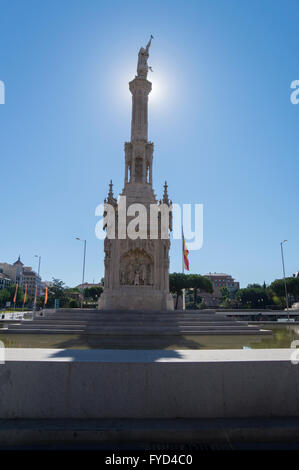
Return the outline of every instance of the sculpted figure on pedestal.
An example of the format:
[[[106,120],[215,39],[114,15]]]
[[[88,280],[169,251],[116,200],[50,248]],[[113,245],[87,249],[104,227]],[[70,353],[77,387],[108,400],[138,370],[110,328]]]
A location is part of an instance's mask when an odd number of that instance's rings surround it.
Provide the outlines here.
[[[143,78],[147,79],[147,74],[149,69],[152,70],[151,67],[149,67],[147,63],[149,56],[149,50],[153,36],[151,35],[150,39],[146,47],[146,48],[141,47],[138,54],[138,55],[137,76]]]
[[[137,270],[135,273],[134,281],[134,285],[137,286],[139,285],[140,277],[139,273]]]

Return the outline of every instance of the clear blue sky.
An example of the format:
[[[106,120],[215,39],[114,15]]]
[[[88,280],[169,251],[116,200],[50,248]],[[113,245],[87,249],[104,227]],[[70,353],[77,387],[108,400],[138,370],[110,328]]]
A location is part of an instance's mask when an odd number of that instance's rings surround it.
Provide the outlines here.
[[[86,280],[97,281],[103,276],[103,244],[95,236],[95,208],[106,196],[111,176],[118,194],[122,189],[124,173],[123,143],[130,139],[130,95],[127,82],[134,78],[139,47],[146,44],[150,34],[154,35],[149,63],[155,71],[151,76],[154,92],[149,108],[149,138],[155,143],[154,164],[154,190],[161,198],[163,181],[167,178],[170,195],[175,203],[204,203],[204,244],[202,249],[190,255],[191,272],[228,272],[245,286],[251,282],[270,282],[281,275],[280,241],[288,239],[285,249],[286,269],[288,276],[299,269],[298,162],[299,107],[290,103],[290,82],[299,78],[298,45],[299,1],[265,0],[150,1],[50,0],[0,0],[0,79],[6,84],[6,105],[0,105],[0,170],[1,182],[0,261],[13,262],[19,254],[26,265],[38,266],[34,254],[42,255],[42,279],[61,278],[70,286],[81,281],[82,246],[74,237],[87,238]],[[174,242],[171,251],[171,271],[181,271],[180,242]]]

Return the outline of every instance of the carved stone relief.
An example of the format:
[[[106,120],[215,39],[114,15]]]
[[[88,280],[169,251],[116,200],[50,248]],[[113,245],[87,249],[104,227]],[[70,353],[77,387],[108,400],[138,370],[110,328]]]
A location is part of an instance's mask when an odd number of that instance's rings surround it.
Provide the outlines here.
[[[120,268],[120,284],[123,285],[153,285],[153,261],[151,256],[147,254],[144,250],[138,248],[134,250],[130,250],[121,257]]]

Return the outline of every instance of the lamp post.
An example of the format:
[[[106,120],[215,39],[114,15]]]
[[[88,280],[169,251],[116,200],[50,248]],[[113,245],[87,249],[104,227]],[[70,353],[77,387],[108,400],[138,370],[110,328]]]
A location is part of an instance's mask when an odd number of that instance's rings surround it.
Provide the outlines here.
[[[34,255],[35,258],[38,258],[38,277],[40,276],[40,272],[41,260],[41,256],[39,255]],[[38,291],[38,296],[40,292],[40,291],[41,290],[37,289],[37,282],[38,282],[36,279],[36,294]],[[36,309],[36,303],[34,303],[34,312]]]
[[[82,241],[84,244],[83,259],[83,263],[82,280],[82,294],[81,305],[81,309],[83,306],[83,299],[84,285],[85,267],[86,249],[86,240],[83,240],[78,237],[76,237],[76,240]]]
[[[40,270],[41,260],[41,256],[39,255],[33,255],[37,258],[39,258],[38,265],[38,277],[40,274]]]
[[[282,264],[283,268],[283,275],[284,279],[285,293],[286,305],[288,317],[288,321],[290,320],[289,315],[288,298],[287,287],[285,275],[285,266],[284,262],[283,245],[284,243],[288,241],[286,240],[285,240],[280,243],[281,249]]]

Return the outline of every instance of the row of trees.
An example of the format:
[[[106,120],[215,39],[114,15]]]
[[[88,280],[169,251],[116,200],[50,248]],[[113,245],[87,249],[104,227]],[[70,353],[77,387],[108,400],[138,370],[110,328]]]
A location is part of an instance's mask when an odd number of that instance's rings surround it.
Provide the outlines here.
[[[82,299],[82,292],[77,288],[68,288],[62,280],[53,278],[52,285],[48,287],[48,293],[47,308],[53,308],[55,303],[55,299],[59,301],[59,306],[67,308],[73,308],[80,307]],[[83,290],[83,301],[84,305],[89,306],[95,305],[103,290],[102,286],[92,286]],[[13,307],[13,300],[16,288],[15,284],[4,289],[0,290],[0,308],[6,307],[8,301]],[[19,285],[16,298],[16,308],[22,308],[24,300],[24,288]],[[37,300],[37,307],[40,308],[44,306],[45,298],[45,293]],[[33,303],[33,299],[27,294],[27,297],[25,307],[31,307]]]
[[[198,291],[201,291],[209,293],[213,293],[213,287],[212,283],[208,278],[198,274],[171,273],[169,277],[169,287],[170,291],[176,295],[175,309],[177,309],[179,296],[181,296],[184,289],[188,290],[193,289],[193,308],[197,308],[197,304],[198,300]],[[191,293],[187,292],[187,296],[189,297]]]
[[[81,306],[81,302],[83,301],[83,305],[88,307],[91,306],[95,306],[103,290],[102,286],[94,286],[84,289],[83,292],[78,289],[80,288],[70,288],[66,287],[64,281],[54,278],[52,279],[52,285],[48,287],[48,295],[47,308],[53,308],[55,303],[55,299],[59,301],[59,306],[65,308],[77,308]],[[42,307],[44,305],[45,295],[44,293],[40,298],[38,303],[38,307]],[[82,298],[83,293],[83,299]]]
[[[284,279],[279,279],[272,282],[269,286],[257,284],[250,284],[245,288],[237,290],[233,292],[226,287],[222,287],[219,306],[225,308],[246,308],[251,309],[274,308],[286,308]],[[186,308],[205,308],[202,296],[203,293],[213,293],[213,287],[211,282],[208,278],[198,274],[171,273],[169,277],[169,282],[170,292],[176,295],[175,304],[177,310],[179,297],[181,296],[184,288],[186,293]],[[69,308],[73,308],[80,307],[82,300],[82,292],[77,288],[68,288],[62,280],[53,278],[52,285],[48,287],[48,295],[47,308],[53,308],[55,303],[55,299],[59,300],[60,307]],[[83,290],[83,300],[84,306],[95,306],[103,290],[103,286],[93,286]],[[290,277],[286,279],[289,304],[299,301],[299,278]],[[15,292],[15,285],[12,285],[7,288],[0,291],[0,308],[5,307],[8,301],[12,303]],[[24,288],[20,286],[18,289],[16,301],[16,307],[22,307],[24,299]],[[38,301],[37,307],[44,307],[45,294],[43,294]],[[27,294],[26,306],[31,306],[33,301]]]
[[[286,307],[285,288],[284,279],[279,279],[274,281],[268,286],[264,283],[263,285],[257,284],[249,284],[247,288],[240,289],[230,298],[225,297],[225,293],[222,291],[223,298],[221,304],[223,307],[232,308],[264,308],[268,307],[281,309]],[[286,279],[289,306],[291,305],[299,299],[299,278],[290,277]]]
[[[6,288],[0,290],[0,308],[2,308],[6,306],[7,302],[10,302],[11,304],[12,305],[16,287],[15,285],[11,285]],[[24,299],[24,291],[23,287],[19,287],[17,292],[16,301],[16,306],[22,307]],[[27,297],[26,303],[31,301],[31,299]]]
[[[226,286],[221,288],[221,298],[219,302],[219,307],[236,309],[241,308],[252,309],[275,308],[279,309],[286,308],[285,289],[284,279],[279,279],[272,282],[269,286],[257,284],[250,284],[245,288],[233,291],[229,290]],[[184,288],[186,291],[186,308],[202,308],[206,307],[201,296],[202,293],[213,293],[213,287],[211,281],[206,277],[196,274],[172,273],[169,278],[170,284],[170,291],[176,295],[175,309],[177,307],[179,298],[182,294]],[[299,278],[290,277],[286,279],[289,306],[293,303],[299,301]]]

